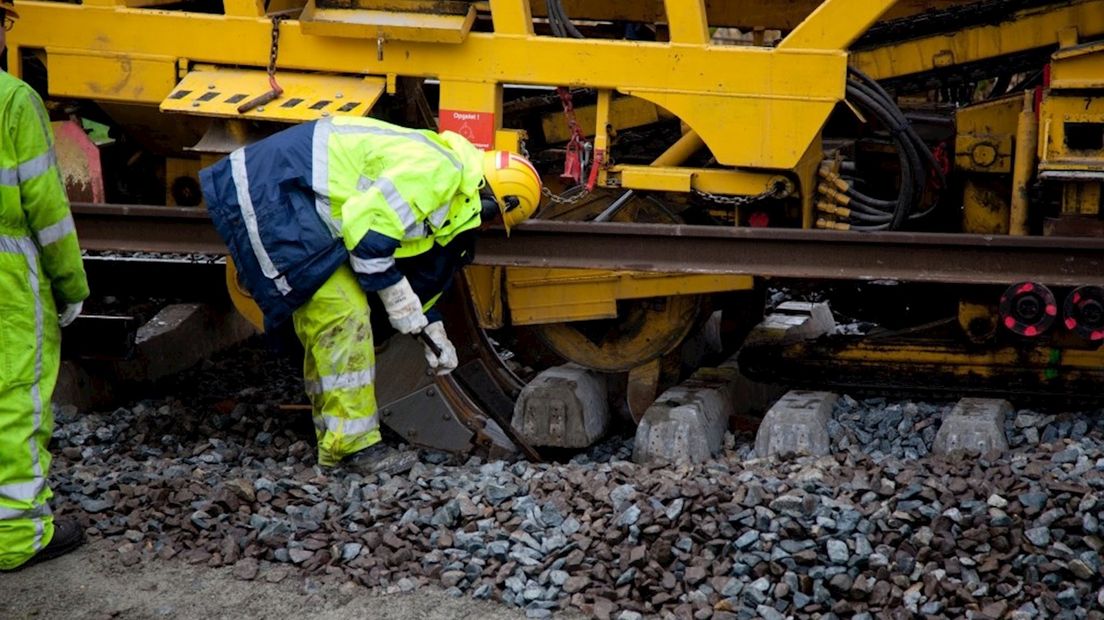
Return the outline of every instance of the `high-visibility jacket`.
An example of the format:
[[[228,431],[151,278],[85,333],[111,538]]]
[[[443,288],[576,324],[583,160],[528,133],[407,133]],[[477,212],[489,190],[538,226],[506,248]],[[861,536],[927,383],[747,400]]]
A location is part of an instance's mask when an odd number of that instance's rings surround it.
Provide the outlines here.
[[[0,151],[0,235],[15,237],[32,237],[37,246],[45,274],[51,285],[54,296],[63,304],[75,303],[86,298],[89,292],[69,204],[56,162],[53,146],[53,133],[41,99],[27,84],[0,70],[0,119],[4,119]]]
[[[74,303],[88,297],[88,286],[66,195],[55,161],[52,132],[41,100],[27,84],[0,70],[0,571],[20,566],[50,542],[54,531],[49,503],[51,492],[46,480],[50,463],[48,445],[54,424],[50,404],[59,368],[60,335],[56,305]]]
[[[446,245],[460,234],[479,226],[479,191],[483,184],[482,153],[459,134],[408,129],[374,119],[342,117],[297,125],[239,150],[200,173],[202,189],[214,224],[228,246],[242,282],[264,312],[266,325],[273,328],[288,319],[292,311],[304,304],[341,263],[349,262],[363,290],[374,291],[395,284],[404,276],[394,260],[414,257]]]

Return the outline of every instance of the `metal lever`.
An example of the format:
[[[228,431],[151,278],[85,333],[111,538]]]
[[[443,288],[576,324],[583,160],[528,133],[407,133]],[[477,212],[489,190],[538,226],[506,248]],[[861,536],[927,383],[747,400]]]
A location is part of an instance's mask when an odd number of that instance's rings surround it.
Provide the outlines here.
[[[282,91],[272,90],[267,92],[241,104],[237,109],[238,113],[243,114],[256,108],[271,102],[278,98],[282,93]]]
[[[423,331],[414,335],[414,336],[439,358],[442,352],[439,346]],[[436,374],[433,368],[426,368],[426,376],[433,376]]]
[[[423,331],[416,334],[416,337],[438,357],[440,356],[442,352],[439,346]]]

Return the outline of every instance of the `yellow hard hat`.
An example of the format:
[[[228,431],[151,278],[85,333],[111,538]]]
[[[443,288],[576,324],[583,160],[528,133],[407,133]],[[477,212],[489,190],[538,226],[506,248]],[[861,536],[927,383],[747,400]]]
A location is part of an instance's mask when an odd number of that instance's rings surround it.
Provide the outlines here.
[[[507,231],[532,215],[540,204],[542,183],[539,174],[530,162],[520,155],[507,151],[485,151],[483,160],[484,174],[487,183],[502,214],[502,218]]]
[[[4,11],[9,15],[14,18],[18,18],[19,16],[15,9],[14,4],[14,0],[0,0],[0,10]]]

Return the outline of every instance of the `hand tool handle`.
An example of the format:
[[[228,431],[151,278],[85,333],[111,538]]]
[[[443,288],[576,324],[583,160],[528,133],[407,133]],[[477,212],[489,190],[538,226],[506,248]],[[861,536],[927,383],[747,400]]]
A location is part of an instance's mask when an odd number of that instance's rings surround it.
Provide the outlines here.
[[[423,331],[417,334],[417,338],[437,356],[440,357],[442,351],[438,345]]]

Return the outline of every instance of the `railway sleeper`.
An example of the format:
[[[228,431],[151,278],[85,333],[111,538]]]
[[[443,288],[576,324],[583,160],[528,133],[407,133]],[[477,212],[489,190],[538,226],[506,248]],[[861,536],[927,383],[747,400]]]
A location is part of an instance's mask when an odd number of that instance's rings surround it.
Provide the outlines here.
[[[200,303],[177,303],[164,306],[143,325],[122,335],[116,334],[117,338],[126,338],[125,346],[113,345],[110,350],[119,351],[120,355],[105,356],[101,347],[94,356],[80,355],[80,351],[89,350],[89,346],[77,342],[67,343],[76,359],[70,359],[62,364],[53,400],[59,406],[72,405],[80,409],[109,404],[125,390],[123,386],[156,382],[191,367],[218,352],[240,343],[256,333],[253,327],[233,309]],[[72,338],[80,334],[66,330],[65,338]],[[104,321],[89,321],[102,326]]]
[[[662,393],[646,411],[637,428],[632,459],[641,464],[685,465],[705,462],[720,451],[731,418],[747,406],[741,396],[749,395],[753,390],[739,371],[733,358],[714,368],[700,368],[688,380]]]

